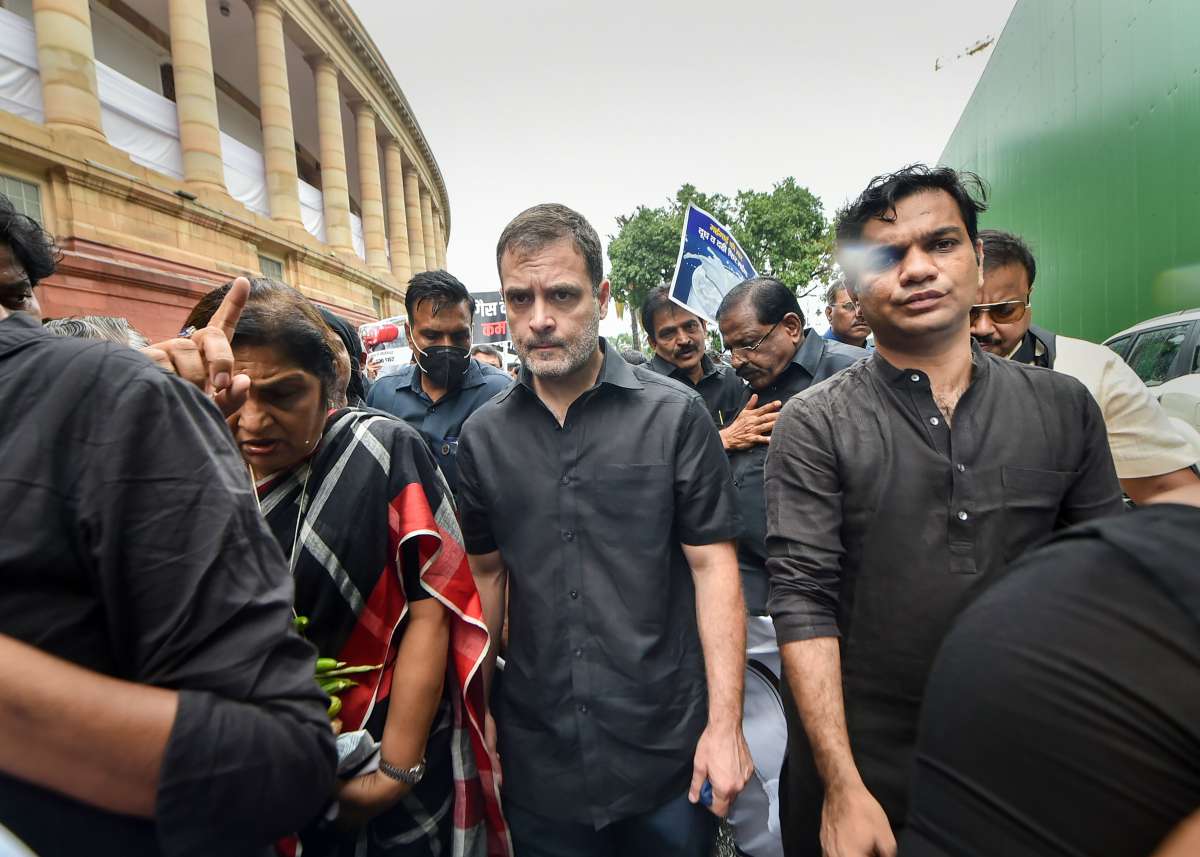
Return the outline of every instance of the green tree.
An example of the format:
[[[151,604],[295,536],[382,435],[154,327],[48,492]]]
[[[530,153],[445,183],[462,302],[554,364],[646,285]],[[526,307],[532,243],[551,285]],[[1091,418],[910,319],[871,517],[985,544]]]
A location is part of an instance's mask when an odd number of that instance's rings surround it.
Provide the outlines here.
[[[689,183],[683,184],[672,199],[657,207],[640,206],[631,214],[617,217],[618,233],[609,237],[610,278],[614,297],[626,304],[631,314],[631,342],[639,348],[637,310],[653,288],[674,278],[683,219],[689,203],[694,203],[730,228],[760,274],[778,277],[803,296],[818,286],[814,282],[827,277],[832,269],[831,234],[819,199],[790,176],[775,184],[770,192],[741,191],[732,199],[722,194],[705,194]]]
[[[742,191],[737,194],[735,235],[760,274],[777,278],[803,296],[814,290],[832,272],[832,232],[825,218],[820,200],[806,188],[797,184],[792,176],[774,185],[770,192]]]

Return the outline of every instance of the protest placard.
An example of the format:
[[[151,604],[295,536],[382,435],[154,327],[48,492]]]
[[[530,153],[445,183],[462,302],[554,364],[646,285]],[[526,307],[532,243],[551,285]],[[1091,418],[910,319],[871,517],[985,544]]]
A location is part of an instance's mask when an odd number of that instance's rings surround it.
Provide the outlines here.
[[[709,214],[693,204],[689,204],[685,216],[675,274],[670,290],[671,299],[697,315],[715,324],[716,311],[724,295],[743,280],[758,276],[749,259],[729,230]]]
[[[472,328],[472,340],[473,344],[502,343],[510,340],[507,323],[506,308],[500,292],[483,292],[471,294],[477,303]]]

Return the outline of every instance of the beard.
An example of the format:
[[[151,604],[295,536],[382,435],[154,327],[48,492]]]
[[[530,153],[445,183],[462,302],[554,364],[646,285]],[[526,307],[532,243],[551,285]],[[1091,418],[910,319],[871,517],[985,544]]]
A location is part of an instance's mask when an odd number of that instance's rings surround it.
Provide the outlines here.
[[[568,376],[585,366],[597,348],[600,317],[600,307],[597,301],[592,316],[576,337],[570,339],[557,336],[543,336],[531,335],[516,342],[516,348],[521,361],[535,377],[553,379]],[[550,356],[536,350],[537,346],[555,346],[561,349],[560,355]]]

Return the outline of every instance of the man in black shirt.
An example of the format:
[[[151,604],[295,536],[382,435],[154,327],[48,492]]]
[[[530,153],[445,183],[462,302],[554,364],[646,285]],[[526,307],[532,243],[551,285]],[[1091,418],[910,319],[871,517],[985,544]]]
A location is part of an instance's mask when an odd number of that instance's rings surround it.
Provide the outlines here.
[[[742,406],[753,396],[759,408],[773,404],[779,407],[794,395],[826,379],[868,355],[864,349],[824,339],[805,327],[804,316],[793,291],[779,280],[761,276],[739,284],[724,297],[716,313],[729,360],[739,376],[748,382],[744,388]],[[738,495],[743,528],[738,540],[738,556],[747,608],[751,615],[766,617],[768,592],[766,536],[766,514],[763,484],[767,444],[756,444],[729,450],[730,465]]]
[[[990,356],[971,343],[968,318],[982,279],[976,216],[984,205],[952,169],[915,166],[874,180],[838,220],[838,254],[849,285],[877,339],[874,355],[785,404],[771,442],[766,479],[771,606],[793,702],[787,765],[782,784],[784,840],[791,855],[894,853],[893,829],[904,821],[911,759],[922,690],[938,644],[971,590],[1056,527],[1122,511],[1123,506],[1098,405],[1075,379]]]
[[[460,502],[464,538],[493,639],[499,639],[507,581],[509,602],[505,672],[495,705],[506,812],[518,854],[524,857],[647,855],[707,856],[715,833],[715,815],[723,815],[753,770],[740,727],[746,627],[733,543],[739,525],[728,468],[715,428],[698,393],[643,367],[629,365],[597,335],[609,298],[599,237],[583,217],[561,205],[539,205],[517,216],[498,240],[497,262],[511,330],[524,367],[519,381],[468,418],[459,444]],[[711,813],[696,805],[711,790]]]
[[[905,857],[947,857],[969,853],[978,857],[1071,857],[1083,854],[1129,857],[1147,855],[1200,804],[1200,577],[1195,573],[1200,550],[1200,486],[1169,491],[1121,519],[1081,525],[1026,555],[964,610],[942,645],[928,682],[916,750],[911,804],[901,849]]]
[[[640,311],[642,325],[655,352],[649,364],[651,369],[696,389],[703,397],[707,408],[718,428],[723,429],[732,421],[743,404],[745,385],[730,366],[712,359],[707,352],[707,330],[704,320],[671,300],[669,286],[660,286],[650,292]]]
[[[50,336],[32,316],[0,310],[0,513],[7,534],[0,542],[0,633],[59,658],[46,661],[45,700],[62,699],[64,661],[83,667],[74,704],[27,706],[21,757],[0,763],[0,821],[41,854],[162,855],[258,854],[275,839],[299,828],[327,802],[333,788],[334,748],[322,694],[313,681],[314,650],[290,629],[292,586],[283,558],[260,516],[244,466],[216,407],[191,385],[168,376],[131,349],[111,343]],[[103,739],[128,749],[129,767],[113,763],[112,746],[94,751],[98,722],[110,722]],[[98,689],[126,702],[125,718],[93,702]],[[0,681],[0,692],[13,704],[24,691]],[[219,364],[223,393],[231,389],[227,371]],[[33,663],[22,681],[40,681]]]

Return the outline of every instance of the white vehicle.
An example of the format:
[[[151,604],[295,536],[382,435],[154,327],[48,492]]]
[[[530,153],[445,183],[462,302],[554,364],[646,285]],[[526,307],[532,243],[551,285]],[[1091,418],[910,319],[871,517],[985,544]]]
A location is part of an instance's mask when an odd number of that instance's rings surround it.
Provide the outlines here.
[[[1163,315],[1140,323],[1108,338],[1104,343],[1120,355],[1156,396],[1167,413],[1178,423],[1185,423],[1193,432],[1200,432],[1200,308]],[[1194,445],[1200,439],[1192,437]]]

